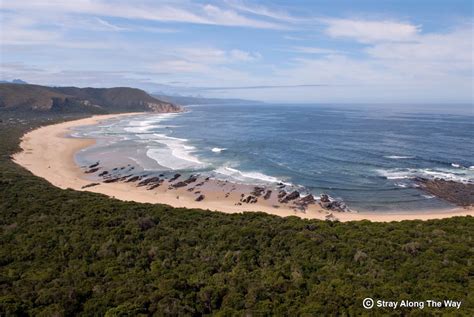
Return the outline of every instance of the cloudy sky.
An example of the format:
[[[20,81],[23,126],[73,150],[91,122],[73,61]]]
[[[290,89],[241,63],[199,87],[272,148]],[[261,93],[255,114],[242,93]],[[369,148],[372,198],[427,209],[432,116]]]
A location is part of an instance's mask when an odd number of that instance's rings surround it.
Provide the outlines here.
[[[474,23],[472,1],[403,0],[261,1],[227,0],[220,1],[84,0],[18,0],[0,2],[0,78],[6,80],[20,78],[31,83],[51,85],[65,85],[103,87],[130,86],[142,88],[148,91],[222,97],[237,97],[286,102],[401,102],[426,103],[473,102],[473,61]]]

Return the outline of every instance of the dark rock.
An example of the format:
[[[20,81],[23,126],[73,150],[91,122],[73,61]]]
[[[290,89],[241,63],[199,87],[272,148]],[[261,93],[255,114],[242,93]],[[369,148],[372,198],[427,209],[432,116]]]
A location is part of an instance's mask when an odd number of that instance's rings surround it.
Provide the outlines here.
[[[300,193],[297,191],[293,191],[293,192],[287,195],[282,199],[281,200],[280,202],[284,203],[288,203],[289,201],[294,200],[300,197]]]
[[[141,179],[141,177],[139,176],[134,176],[125,181],[128,182],[135,182]]]
[[[267,200],[271,197],[272,191],[273,190],[268,190],[265,194],[263,198],[266,200]]]
[[[349,208],[346,205],[343,201],[335,201],[331,203],[330,209],[335,211],[342,212],[350,212]]]
[[[99,162],[97,162],[89,166],[89,168],[94,168],[99,166]]]
[[[104,171],[101,173],[97,175],[100,177],[104,176],[110,173],[108,171]]]
[[[452,181],[453,180],[436,179],[416,178],[415,181],[419,186],[419,190],[420,189],[428,193],[459,206],[474,206],[474,183],[464,183]]]
[[[316,201],[313,195],[311,194],[308,195],[304,197],[299,200],[299,203],[307,205],[309,204],[313,204],[317,202]]]
[[[321,194],[321,197],[319,203],[322,208],[339,212],[350,212],[350,210],[343,201],[339,200],[331,200],[328,195],[324,194]]]
[[[102,182],[106,183],[114,183],[119,181],[122,179],[119,177],[117,178],[113,178],[107,179]]]
[[[97,172],[99,169],[100,168],[94,168],[90,169],[84,172],[88,174]]]
[[[280,199],[281,199],[286,196],[287,193],[285,191],[281,190],[280,192],[279,190],[278,197]]]
[[[177,188],[184,187],[188,185],[186,182],[182,181],[179,182],[171,186],[174,188]]]
[[[296,204],[300,210],[305,211],[308,206],[308,205],[317,203],[313,195],[311,194],[308,195],[302,198],[295,202],[295,206]]]
[[[181,181],[173,185],[171,185],[175,188],[184,187],[194,182],[198,179],[197,176],[191,175],[189,178],[184,181]]]
[[[321,194],[320,199],[321,202],[330,202],[329,196],[326,194]]]
[[[197,181],[198,177],[193,175],[191,176],[186,180],[184,182],[188,184],[190,184],[196,181]]]
[[[156,183],[147,188],[147,190],[152,190],[160,186],[161,184],[161,182],[157,182],[159,183]]]
[[[81,187],[83,189],[95,186],[100,185],[100,183],[91,183],[86,185],[85,185]]]
[[[196,201],[201,201],[205,199],[205,196],[202,194],[198,196],[195,200]]]
[[[178,173],[174,175],[169,181],[170,182],[172,182],[179,178],[179,177],[182,175]]]
[[[251,193],[253,195],[257,197],[261,196],[265,190],[265,188],[256,186]]]
[[[139,187],[148,185],[152,183],[156,183],[160,182],[160,178],[158,177],[151,177],[139,182],[137,186]]]
[[[242,197],[241,202],[249,204],[247,203],[256,203],[258,200],[255,196],[249,195],[245,198],[243,198]]]

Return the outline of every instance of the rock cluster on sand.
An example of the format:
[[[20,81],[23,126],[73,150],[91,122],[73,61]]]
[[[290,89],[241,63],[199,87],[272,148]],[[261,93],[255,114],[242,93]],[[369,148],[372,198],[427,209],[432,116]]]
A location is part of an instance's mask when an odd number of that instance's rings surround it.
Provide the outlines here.
[[[101,184],[99,183],[92,183],[85,185],[81,187],[83,189],[93,187]]]
[[[252,195],[248,195],[248,196],[244,198],[243,196],[240,200],[240,201],[244,203],[245,203],[249,204],[248,203],[252,204],[257,202],[258,201],[257,197],[256,197]]]
[[[339,212],[350,212],[349,208],[346,205],[343,201],[331,199],[330,198],[327,194],[321,194],[319,203],[322,208]]]
[[[170,186],[173,188],[175,188],[184,187],[192,183],[197,181],[198,177],[194,175],[191,175],[189,178],[184,181],[179,182],[173,185]],[[171,180],[170,181],[171,183]]]
[[[125,176],[121,175],[122,171],[127,172],[131,172],[135,167],[128,166],[116,167],[111,170],[103,170],[97,175],[102,178],[104,183],[127,182],[125,183],[138,182],[136,187],[146,187],[147,190],[155,189],[165,182],[166,178],[164,174],[160,174],[160,176],[136,175],[130,174]],[[314,204],[318,202],[312,194],[302,195],[298,190],[288,191],[285,189],[286,185],[280,182],[276,187],[278,191],[277,199],[280,204],[287,204],[295,210],[305,212],[309,205]],[[196,191],[197,187],[210,180],[209,176],[203,180],[199,178],[199,175],[190,175],[187,179],[178,181],[182,174],[176,173],[167,182],[169,191],[189,186],[186,190],[198,195],[194,201],[201,201],[206,198],[200,191]],[[235,205],[250,204],[256,204],[261,196],[265,201],[271,198],[273,191],[263,186],[254,186],[250,193],[241,193],[240,199]],[[350,211],[342,201],[332,199],[327,194],[322,194],[319,203],[323,209],[340,212],[346,212]],[[95,173],[102,169],[98,162],[87,167],[86,173]],[[227,181],[224,182],[216,181],[221,187],[226,185]],[[100,183],[94,183],[83,187],[85,188],[95,186]],[[227,198],[231,195],[228,191],[225,196]],[[235,184],[231,190],[235,190]],[[277,209],[278,205],[272,205]]]
[[[283,195],[283,196],[279,201],[282,203],[288,203],[288,202],[296,199],[300,197],[300,193],[298,191],[294,191],[287,195]],[[279,196],[280,198],[280,195]]]

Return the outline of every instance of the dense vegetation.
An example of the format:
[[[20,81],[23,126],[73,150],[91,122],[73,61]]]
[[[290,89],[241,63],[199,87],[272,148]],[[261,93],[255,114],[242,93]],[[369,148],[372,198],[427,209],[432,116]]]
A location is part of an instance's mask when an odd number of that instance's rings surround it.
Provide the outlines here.
[[[0,113],[0,210],[1,214],[0,287],[0,316],[56,316],[69,315],[99,316],[174,315],[263,316],[267,315],[298,316],[381,314],[406,315],[447,314],[473,316],[474,312],[473,256],[474,252],[474,219],[469,217],[432,221],[407,221],[388,224],[364,222],[342,223],[303,220],[295,217],[283,218],[257,213],[230,215],[197,210],[175,209],[167,206],[120,202],[98,194],[58,189],[11,162],[9,156],[17,149],[19,137],[29,128],[64,118],[38,117],[7,119],[18,115]],[[369,296],[376,299],[399,300],[451,299],[462,300],[461,310],[442,309],[363,310],[362,299]]]

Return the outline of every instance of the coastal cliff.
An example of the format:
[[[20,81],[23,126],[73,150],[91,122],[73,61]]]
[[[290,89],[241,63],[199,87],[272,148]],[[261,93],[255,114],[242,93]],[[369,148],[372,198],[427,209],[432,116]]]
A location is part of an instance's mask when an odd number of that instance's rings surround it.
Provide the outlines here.
[[[144,91],[139,89],[126,87],[104,88],[51,87],[26,84],[18,84],[2,83],[0,86],[0,109],[23,111],[33,110],[38,111],[92,113],[144,112],[148,111],[153,112],[179,112],[184,110],[181,106],[168,102],[157,99],[149,95]]]

